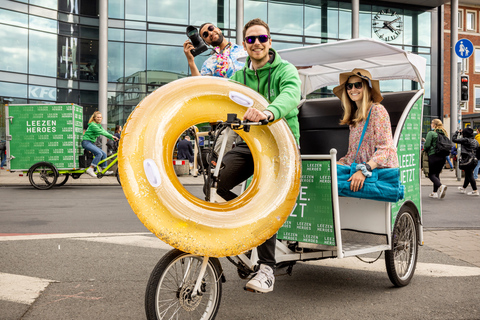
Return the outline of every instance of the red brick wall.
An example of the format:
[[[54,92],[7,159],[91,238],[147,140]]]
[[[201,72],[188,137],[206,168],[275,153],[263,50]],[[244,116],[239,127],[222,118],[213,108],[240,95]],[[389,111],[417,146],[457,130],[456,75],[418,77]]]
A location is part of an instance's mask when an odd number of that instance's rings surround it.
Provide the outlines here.
[[[480,50],[480,6],[472,7],[459,6],[459,11],[463,10],[462,19],[463,17],[462,29],[458,29],[458,39],[467,39],[472,42],[476,50]],[[444,112],[444,115],[450,117],[450,69],[451,35],[450,31],[451,13],[451,9],[450,5],[445,5],[444,20],[444,88],[443,92],[444,104],[443,108]],[[475,84],[480,86],[480,72],[475,73],[475,52],[468,60],[468,65],[466,74],[469,76],[469,95],[468,110],[463,112],[463,114],[479,113],[480,111],[474,109],[474,98]],[[466,31],[466,11],[472,11],[476,12],[476,31]]]

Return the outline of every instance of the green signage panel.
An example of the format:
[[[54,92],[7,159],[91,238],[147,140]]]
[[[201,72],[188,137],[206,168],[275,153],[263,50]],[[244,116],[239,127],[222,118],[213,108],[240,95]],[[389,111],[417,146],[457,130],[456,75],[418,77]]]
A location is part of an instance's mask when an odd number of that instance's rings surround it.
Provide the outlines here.
[[[400,178],[402,183],[405,187],[405,198],[393,204],[391,208],[392,212],[392,229],[399,210],[406,201],[412,201],[420,212],[421,204],[420,162],[421,160],[421,141],[423,105],[423,99],[419,98],[412,107],[404,124],[403,128],[396,128],[402,130],[397,148],[398,157],[400,169]]]
[[[10,170],[27,170],[36,163],[45,161],[50,162],[60,170],[65,169],[74,169],[79,168],[78,158],[79,154],[83,154],[81,143],[83,135],[83,107],[72,104],[66,104],[56,105],[6,105],[6,113],[10,119],[7,122],[7,135],[12,136],[9,144],[10,156],[13,157],[10,161]]]
[[[335,240],[333,210],[331,179],[331,164],[330,160],[302,160],[302,177],[300,193],[297,200],[296,206],[285,223],[278,231],[277,238],[279,239],[334,246],[336,244]]]

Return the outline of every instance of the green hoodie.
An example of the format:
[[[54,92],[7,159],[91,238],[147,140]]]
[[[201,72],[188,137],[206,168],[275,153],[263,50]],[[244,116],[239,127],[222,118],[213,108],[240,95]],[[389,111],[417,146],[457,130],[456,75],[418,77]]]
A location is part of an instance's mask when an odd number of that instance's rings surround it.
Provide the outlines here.
[[[84,134],[83,139],[83,140],[87,140],[92,142],[95,143],[96,139],[101,135],[113,140],[113,135],[103,129],[102,125],[93,121],[88,124],[88,128]]]
[[[261,68],[253,70],[248,67],[250,64],[250,57],[248,57],[243,69],[236,72],[231,79],[246,85],[255,90],[265,97],[270,103],[266,110],[271,111],[276,119],[285,118],[291,129],[298,144],[300,135],[299,124],[297,116],[299,112],[297,108],[301,98],[301,82],[296,68],[290,63],[281,59],[274,49],[269,49],[274,55],[274,59],[271,63],[269,62]]]

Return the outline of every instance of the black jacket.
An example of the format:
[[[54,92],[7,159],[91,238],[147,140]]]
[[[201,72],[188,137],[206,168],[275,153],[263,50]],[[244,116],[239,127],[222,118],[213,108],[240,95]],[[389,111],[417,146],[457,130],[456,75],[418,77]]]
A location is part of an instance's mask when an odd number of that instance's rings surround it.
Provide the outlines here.
[[[177,159],[180,160],[189,160],[192,164],[194,160],[193,154],[193,150],[191,142],[187,140],[183,139],[178,142],[177,149],[178,150],[177,155]]]
[[[459,132],[457,130],[452,137],[452,141],[456,143],[458,143],[462,145],[461,152],[462,158],[467,158],[471,156],[475,156],[476,154],[476,150],[478,146],[478,142],[473,138],[458,138],[458,136]]]

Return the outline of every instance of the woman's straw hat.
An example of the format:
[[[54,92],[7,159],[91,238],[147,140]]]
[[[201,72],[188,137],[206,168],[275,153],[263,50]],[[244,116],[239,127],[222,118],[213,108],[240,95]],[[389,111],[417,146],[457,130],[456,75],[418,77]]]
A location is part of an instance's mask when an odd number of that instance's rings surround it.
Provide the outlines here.
[[[372,79],[370,72],[364,69],[354,69],[350,72],[342,73],[339,76],[339,85],[333,89],[333,92],[337,97],[341,99],[344,90],[346,90],[345,85],[349,78],[353,76],[357,76],[367,81],[370,88],[372,92],[372,98],[375,103],[380,103],[383,99],[380,91],[379,80]]]

